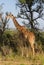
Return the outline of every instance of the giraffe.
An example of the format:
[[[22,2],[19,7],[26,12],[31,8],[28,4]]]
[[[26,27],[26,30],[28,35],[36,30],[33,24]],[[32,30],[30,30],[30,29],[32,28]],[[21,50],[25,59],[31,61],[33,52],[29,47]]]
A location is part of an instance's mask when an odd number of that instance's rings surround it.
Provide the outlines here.
[[[25,26],[21,26],[17,21],[15,17],[12,13],[10,13],[6,15],[7,20],[9,18],[11,18],[13,22],[16,27],[23,35],[26,40],[28,40],[28,42],[29,42],[32,49],[33,55],[35,54],[34,45],[35,41],[35,37],[34,33],[28,30],[27,30]]]

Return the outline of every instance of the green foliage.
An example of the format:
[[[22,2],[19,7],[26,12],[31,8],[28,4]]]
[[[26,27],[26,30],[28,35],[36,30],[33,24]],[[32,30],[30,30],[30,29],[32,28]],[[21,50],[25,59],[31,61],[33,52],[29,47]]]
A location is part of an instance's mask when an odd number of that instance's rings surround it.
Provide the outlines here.
[[[23,4],[24,3],[26,3],[26,1],[24,0],[19,0],[19,2]]]
[[[12,53],[13,51],[13,53],[21,55],[22,47],[24,49],[24,57],[26,54],[27,48],[26,46],[26,51],[23,47],[25,47],[25,42],[26,44],[25,40],[20,33],[20,31],[19,33],[16,29],[15,31],[6,30],[0,38],[1,39],[0,42],[0,52],[2,52],[2,55],[6,56],[7,55]],[[44,44],[43,46],[44,40],[44,36],[43,37],[41,34],[36,42],[37,45],[35,47],[35,51],[41,53],[42,53],[43,50],[44,52]],[[32,53],[29,48],[30,53],[29,51],[29,55]],[[44,32],[43,34],[42,32],[43,36],[44,34]]]
[[[26,0],[19,0],[19,2],[23,4],[26,3]],[[28,3],[30,3],[34,1],[35,0],[27,0]]]
[[[4,56],[8,54],[9,54],[10,49],[12,49],[12,51],[17,53],[18,50],[19,52],[19,48],[22,44],[20,37],[19,39],[19,34],[16,30],[13,34],[13,30],[12,32],[8,31],[5,31],[1,37],[0,36],[1,41],[0,39],[0,45],[1,51]],[[8,53],[7,54],[7,52],[8,52]]]
[[[24,64],[19,64],[22,65],[26,65]]]

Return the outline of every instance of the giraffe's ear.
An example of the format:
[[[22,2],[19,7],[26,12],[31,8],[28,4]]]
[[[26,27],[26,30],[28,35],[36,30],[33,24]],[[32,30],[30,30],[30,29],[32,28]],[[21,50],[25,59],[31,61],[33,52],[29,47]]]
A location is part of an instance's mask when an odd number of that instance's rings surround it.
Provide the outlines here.
[[[9,14],[10,13],[6,12],[6,18],[9,19]]]
[[[7,16],[11,14],[11,11],[10,13],[6,12],[6,14]]]
[[[8,15],[8,12],[6,12],[6,15]]]

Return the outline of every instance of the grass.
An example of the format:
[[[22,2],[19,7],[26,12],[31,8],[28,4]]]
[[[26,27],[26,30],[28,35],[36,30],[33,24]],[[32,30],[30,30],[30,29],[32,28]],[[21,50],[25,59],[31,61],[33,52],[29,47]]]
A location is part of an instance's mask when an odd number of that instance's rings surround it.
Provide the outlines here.
[[[1,55],[0,58],[0,65],[44,65],[44,54],[37,54],[33,57],[32,55],[30,59],[30,55],[28,58],[17,55],[13,55],[15,54],[4,57],[1,58]]]
[[[12,35],[17,34],[17,30],[5,30],[5,34],[9,34]]]
[[[44,65],[44,55],[43,54],[41,55],[40,53],[39,59],[41,60],[42,64],[43,65]]]

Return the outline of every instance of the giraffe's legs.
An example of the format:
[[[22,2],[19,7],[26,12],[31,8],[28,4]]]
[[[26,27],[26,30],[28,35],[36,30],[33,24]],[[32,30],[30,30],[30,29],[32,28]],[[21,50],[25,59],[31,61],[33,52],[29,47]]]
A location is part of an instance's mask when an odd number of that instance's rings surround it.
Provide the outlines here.
[[[24,54],[23,49],[22,48],[22,58]]]
[[[29,54],[28,51],[29,53],[28,47],[27,50],[26,56],[28,59]]]
[[[35,53],[34,48],[34,44],[31,44],[31,46],[33,53],[33,57]]]

